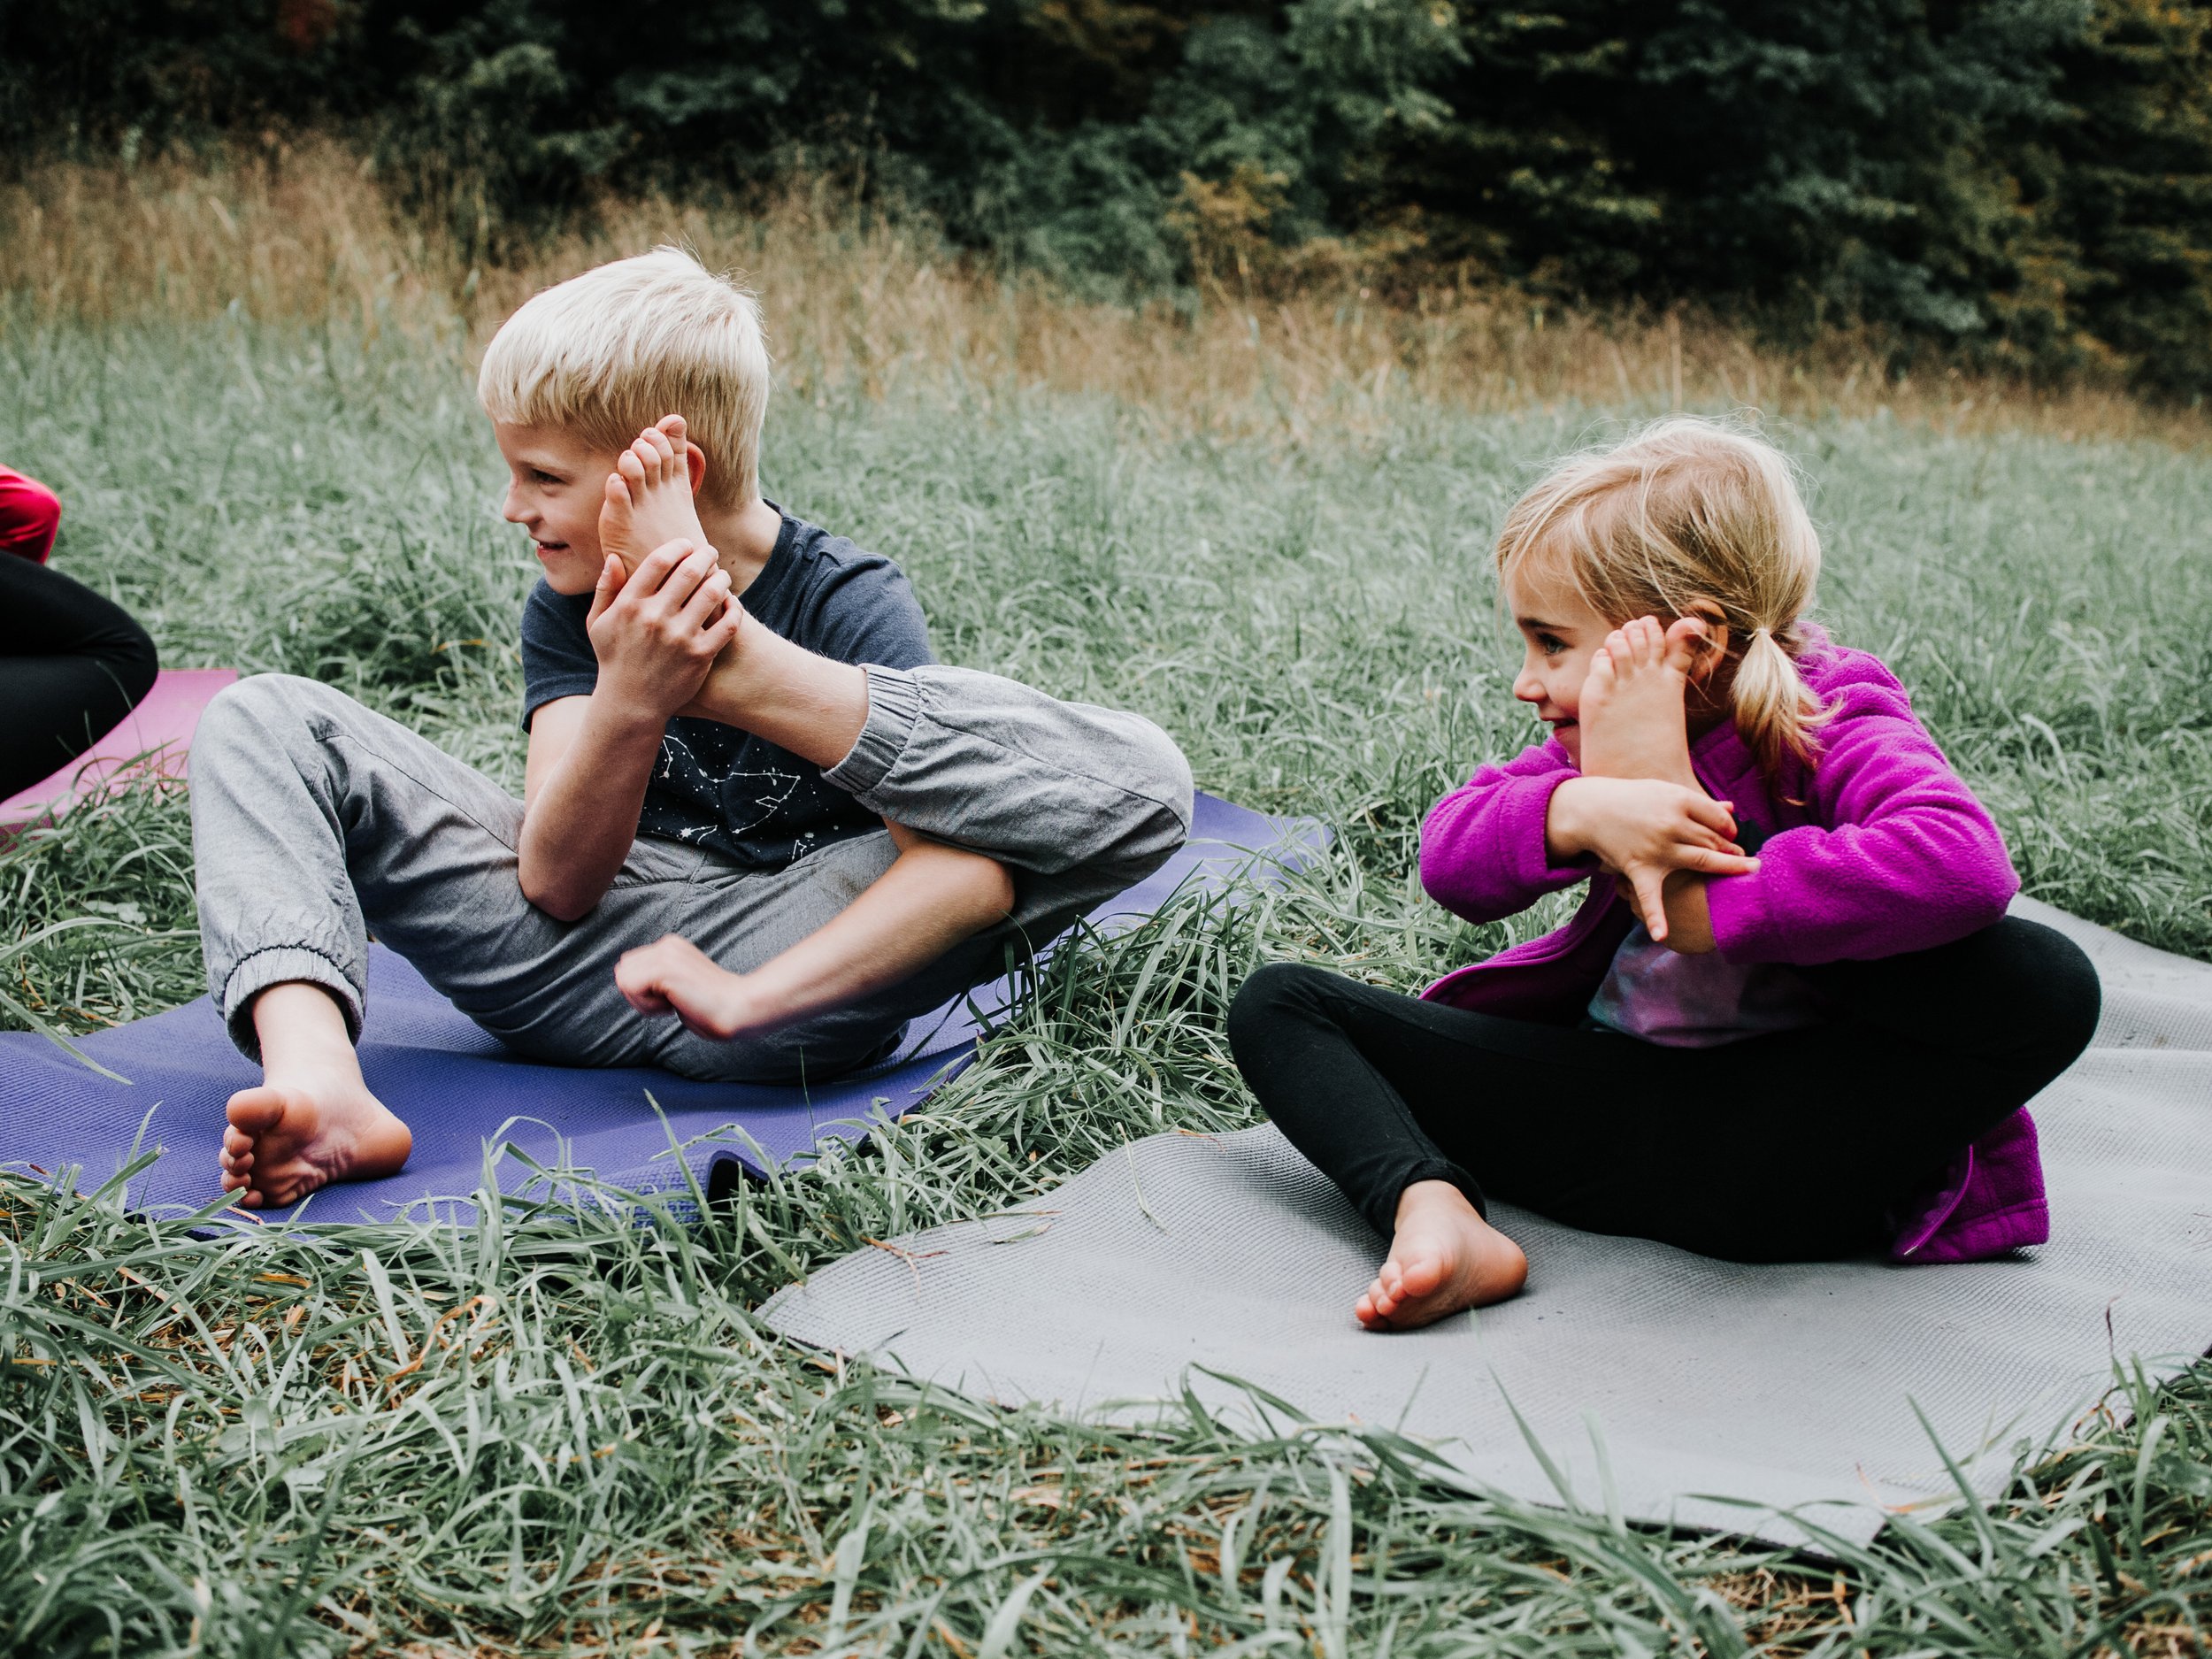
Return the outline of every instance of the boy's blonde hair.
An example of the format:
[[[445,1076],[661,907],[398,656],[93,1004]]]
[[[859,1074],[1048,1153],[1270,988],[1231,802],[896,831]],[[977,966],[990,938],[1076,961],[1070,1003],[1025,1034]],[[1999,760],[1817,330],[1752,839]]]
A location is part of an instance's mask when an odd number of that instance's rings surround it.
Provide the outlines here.
[[[1736,424],[1676,416],[1653,423],[1618,445],[1568,457],[1515,504],[1500,534],[1494,554],[1502,578],[1563,579],[1609,622],[1699,616],[1726,625],[1736,664],[1731,695],[1734,725],[1770,777],[1786,757],[1811,764],[1817,757],[1813,734],[1825,712],[1792,660],[1806,643],[1797,624],[1812,603],[1822,558],[1819,538],[1801,499],[1792,464],[1778,449]]]
[[[771,366],[755,296],[727,276],[710,273],[688,250],[673,246],[601,265],[535,295],[507,319],[486,349],[477,388],[481,405],[495,421],[567,429],[598,449],[624,449],[644,429],[669,414],[680,414],[710,463],[699,494],[705,503],[725,509],[742,507],[758,492],[758,446],[768,398]]]

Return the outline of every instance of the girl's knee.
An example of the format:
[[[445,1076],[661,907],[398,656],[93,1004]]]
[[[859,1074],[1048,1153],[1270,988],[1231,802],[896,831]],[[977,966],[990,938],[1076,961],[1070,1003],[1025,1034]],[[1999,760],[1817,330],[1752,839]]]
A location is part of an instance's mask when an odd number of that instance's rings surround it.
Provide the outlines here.
[[[1275,961],[1260,965],[1247,978],[1231,1003],[1225,1024],[1233,1051],[1242,1056],[1274,1042],[1280,1022],[1309,1015],[1317,1007],[1317,994],[1334,976],[1310,964]]]
[[[1970,1049],[2036,1075],[2038,1087],[2064,1070],[2087,1048],[2096,1030],[2101,1009],[2101,987],[2095,968],[2079,945],[2055,929],[2018,917],[2008,917],[1972,938],[1954,969],[1976,982],[1962,997],[1962,1021],[1980,1031],[1962,1030]]]
[[[2026,933],[2020,949],[2031,969],[2021,975],[2021,1029],[2059,1060],[2056,1068],[2062,1070],[2090,1045],[2101,1013],[2101,984],[2093,962],[2075,941],[2053,928],[2016,918],[2008,918]]]

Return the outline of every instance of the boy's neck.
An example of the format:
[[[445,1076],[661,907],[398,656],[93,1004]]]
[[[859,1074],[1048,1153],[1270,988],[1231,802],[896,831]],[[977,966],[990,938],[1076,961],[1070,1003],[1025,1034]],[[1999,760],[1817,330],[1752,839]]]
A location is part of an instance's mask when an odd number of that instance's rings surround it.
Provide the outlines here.
[[[702,511],[699,518],[710,543],[716,549],[721,567],[730,574],[733,592],[742,593],[762,573],[772,555],[780,534],[781,515],[756,495],[744,506]]]

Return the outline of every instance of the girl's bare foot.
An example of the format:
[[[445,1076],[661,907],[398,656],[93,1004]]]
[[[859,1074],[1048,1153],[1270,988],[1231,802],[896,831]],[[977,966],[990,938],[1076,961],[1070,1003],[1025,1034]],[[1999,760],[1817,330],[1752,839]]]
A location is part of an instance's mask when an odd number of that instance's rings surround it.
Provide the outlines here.
[[[685,423],[680,416],[669,416],[644,432],[618,457],[617,471],[608,477],[599,526],[602,549],[615,554],[630,574],[653,549],[676,540],[688,540],[700,548],[710,546],[695,505]]]
[[[224,1191],[242,1193],[240,1202],[250,1208],[286,1208],[333,1180],[373,1179],[397,1172],[411,1151],[411,1133],[367,1089],[343,1016],[332,995],[311,982],[285,982],[264,989],[252,1003],[251,1015],[263,1052],[265,1083],[232,1095],[219,1160]]]
[[[1425,1325],[1457,1311],[1504,1300],[1522,1290],[1528,1272],[1525,1255],[1511,1240],[1488,1225],[1456,1186],[1431,1179],[1409,1185],[1399,1199],[1390,1253],[1372,1284],[1356,1303],[1355,1315],[1370,1330],[1408,1329]]]
[[[1663,632],[1655,618],[1633,619],[1613,631],[1594,654],[1579,699],[1582,772],[1590,776],[1655,779],[1699,788],[1689,757],[1686,695],[1703,629],[1694,618],[1680,618]]]

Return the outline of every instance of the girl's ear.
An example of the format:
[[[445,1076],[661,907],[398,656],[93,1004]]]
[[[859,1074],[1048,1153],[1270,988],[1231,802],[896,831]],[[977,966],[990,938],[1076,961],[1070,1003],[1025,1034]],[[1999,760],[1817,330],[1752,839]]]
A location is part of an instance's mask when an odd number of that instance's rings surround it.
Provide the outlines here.
[[[1678,618],[1666,632],[1670,656],[1680,651],[1688,657],[1683,671],[1694,685],[1707,685],[1727,655],[1731,632],[1716,608],[1700,607]]]

